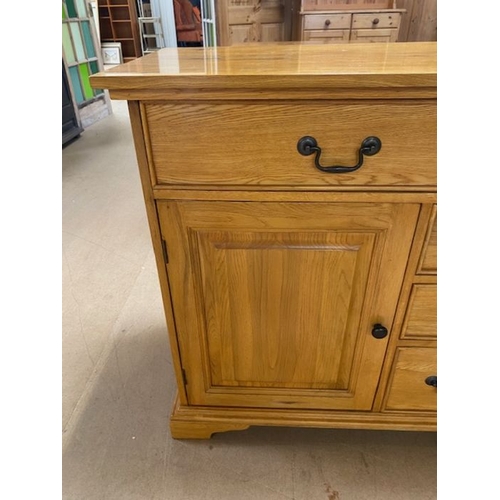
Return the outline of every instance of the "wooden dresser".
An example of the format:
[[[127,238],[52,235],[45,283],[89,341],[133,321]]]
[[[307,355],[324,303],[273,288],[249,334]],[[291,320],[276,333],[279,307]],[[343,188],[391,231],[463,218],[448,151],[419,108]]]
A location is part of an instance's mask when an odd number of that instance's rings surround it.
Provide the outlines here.
[[[388,0],[367,0],[351,3],[340,0],[302,0],[300,14],[300,40],[309,43],[321,43],[325,44],[355,42],[359,43],[386,42],[397,42],[403,15],[407,10],[393,8],[396,2]]]
[[[93,87],[110,89],[111,99],[128,100],[136,152],[159,274],[179,395],[169,421],[173,438],[208,438],[213,433],[259,425],[421,430],[435,430],[437,389],[436,354],[436,43],[427,43],[312,45],[293,43],[208,48],[165,49],[91,77]]]

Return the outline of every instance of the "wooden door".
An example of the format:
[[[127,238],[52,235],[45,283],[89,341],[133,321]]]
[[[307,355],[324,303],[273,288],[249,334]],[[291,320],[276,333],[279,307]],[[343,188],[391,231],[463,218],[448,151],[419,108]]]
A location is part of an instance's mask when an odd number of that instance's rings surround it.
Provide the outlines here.
[[[218,37],[220,45],[229,45],[245,43],[286,41],[291,39],[291,26],[292,20],[290,0],[222,0],[217,3],[217,15]]]
[[[317,203],[162,201],[158,205],[162,233],[168,248],[168,272],[182,363],[186,373],[188,401],[193,405],[287,408],[370,409],[377,386],[388,339],[375,339],[370,332],[374,324],[381,323],[390,330],[418,213],[418,205],[339,203]]]

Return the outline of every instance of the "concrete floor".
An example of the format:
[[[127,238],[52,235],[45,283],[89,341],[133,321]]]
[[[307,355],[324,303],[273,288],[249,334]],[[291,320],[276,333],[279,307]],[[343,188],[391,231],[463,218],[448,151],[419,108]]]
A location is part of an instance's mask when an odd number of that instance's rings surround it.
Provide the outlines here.
[[[209,441],[178,441],[170,438],[168,418],[174,395],[174,380],[158,283],[130,130],[126,102],[112,101],[113,114],[85,130],[80,138],[63,149],[63,423],[63,499],[68,500],[148,500],[152,499],[257,500],[427,500],[436,498],[436,433],[271,428],[251,428],[245,431],[216,434]]]

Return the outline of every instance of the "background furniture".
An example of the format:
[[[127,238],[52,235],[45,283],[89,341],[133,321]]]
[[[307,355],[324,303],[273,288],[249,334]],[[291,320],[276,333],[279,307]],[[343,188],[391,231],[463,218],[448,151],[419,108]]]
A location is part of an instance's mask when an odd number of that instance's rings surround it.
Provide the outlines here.
[[[336,0],[302,0],[301,7],[301,25],[300,40],[309,43],[335,43],[358,42],[394,42],[398,40],[401,17],[405,11],[386,7],[395,4],[391,1],[377,0],[379,5],[386,8],[380,8],[368,7],[377,2],[365,3],[360,1],[357,6],[351,3],[336,3]]]
[[[121,42],[123,61],[127,62],[141,56],[142,52],[138,21],[137,10],[135,0],[98,0],[99,12],[100,36],[102,42]]]
[[[436,364],[436,43],[401,43],[333,46],[298,44],[254,45],[205,49],[163,49],[156,58],[142,58],[132,70],[119,67],[92,77],[92,85],[110,89],[112,99],[128,99],[133,133],[163,297],[179,394],[170,420],[173,438],[207,438],[214,432],[264,425],[436,430]],[[179,61],[178,67],[166,64],[172,57]]]
[[[218,44],[224,46],[228,45],[261,42],[279,42],[292,40],[292,26],[294,17],[297,12],[293,7],[298,3],[294,0],[247,0],[243,2],[239,0],[218,0],[216,4],[217,36]]]

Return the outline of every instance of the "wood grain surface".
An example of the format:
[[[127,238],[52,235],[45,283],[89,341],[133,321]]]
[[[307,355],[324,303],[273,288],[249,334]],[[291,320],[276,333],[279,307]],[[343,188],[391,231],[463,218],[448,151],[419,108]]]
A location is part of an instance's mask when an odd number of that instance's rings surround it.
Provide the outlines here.
[[[371,103],[327,103],[299,102],[289,103],[183,104],[151,103],[144,106],[144,121],[148,126],[151,160],[158,184],[196,184],[282,186],[319,186],[323,185],[344,186],[436,186],[436,105],[432,100]],[[304,136],[314,136],[322,150],[321,163],[326,166],[335,165],[354,166],[358,161],[358,152],[364,139],[376,135],[382,142],[382,149],[376,156],[365,157],[363,167],[352,173],[335,174],[322,172],[314,167],[314,155],[304,157],[297,150],[298,140]]]

